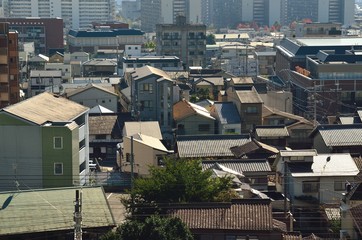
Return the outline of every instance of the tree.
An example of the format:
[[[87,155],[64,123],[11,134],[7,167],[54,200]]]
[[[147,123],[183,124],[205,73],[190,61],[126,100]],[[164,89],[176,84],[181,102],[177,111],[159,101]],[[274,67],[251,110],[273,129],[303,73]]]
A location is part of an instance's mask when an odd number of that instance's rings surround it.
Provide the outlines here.
[[[130,192],[130,197],[121,199],[132,219],[144,219],[148,216],[156,214],[167,214],[167,205],[172,204],[195,202],[213,202],[211,201],[224,202],[240,197],[231,187],[232,184],[231,177],[213,178],[211,170],[202,171],[201,161],[197,160],[173,159],[164,159],[165,166],[161,168],[151,166],[149,171],[151,175],[148,177],[135,179],[134,186]]]
[[[109,232],[102,236],[100,240],[145,240],[143,239],[152,240],[192,240],[193,238],[192,234],[189,228],[178,218],[165,217],[161,217],[157,215],[152,216],[147,218],[143,221],[135,220],[128,220],[119,227],[116,232]]]
[[[211,45],[215,44],[216,43],[215,40],[215,35],[213,34],[208,34],[206,37],[206,44]]]

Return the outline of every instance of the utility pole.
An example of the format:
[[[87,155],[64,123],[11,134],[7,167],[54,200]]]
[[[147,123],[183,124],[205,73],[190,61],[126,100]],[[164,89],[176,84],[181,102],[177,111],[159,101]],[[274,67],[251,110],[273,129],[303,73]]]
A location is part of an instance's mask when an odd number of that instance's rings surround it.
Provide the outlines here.
[[[284,162],[283,181],[284,179],[284,215],[287,220],[288,214],[287,198],[288,192],[287,194],[288,189],[287,184],[288,183],[287,176],[287,162],[286,158],[283,158]]]
[[[133,136],[131,136],[131,154],[130,159],[131,157],[130,161],[131,167],[131,189],[133,189],[134,181],[134,154],[133,143],[134,145],[133,140]]]
[[[75,204],[74,219],[75,224],[74,225],[74,240],[82,240],[82,192],[81,192],[78,190],[76,190],[76,199],[74,203]]]

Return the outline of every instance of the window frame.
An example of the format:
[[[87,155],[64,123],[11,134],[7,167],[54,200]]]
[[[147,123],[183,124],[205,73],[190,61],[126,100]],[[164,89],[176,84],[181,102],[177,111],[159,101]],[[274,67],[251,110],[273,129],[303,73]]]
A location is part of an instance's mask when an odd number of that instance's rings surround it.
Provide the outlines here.
[[[318,193],[320,188],[320,183],[316,181],[303,181],[302,184],[302,192],[305,193]],[[310,186],[310,190],[305,188],[307,188],[307,184],[308,185]]]
[[[54,136],[53,139],[53,149],[58,149],[56,150],[63,149],[63,137],[61,136]],[[60,139],[60,147],[57,147],[56,144],[56,139]]]
[[[58,175],[57,176],[65,174],[64,173],[64,167],[62,162],[54,162],[54,175]],[[57,167],[55,166],[60,165],[61,167],[61,173],[57,173]]]

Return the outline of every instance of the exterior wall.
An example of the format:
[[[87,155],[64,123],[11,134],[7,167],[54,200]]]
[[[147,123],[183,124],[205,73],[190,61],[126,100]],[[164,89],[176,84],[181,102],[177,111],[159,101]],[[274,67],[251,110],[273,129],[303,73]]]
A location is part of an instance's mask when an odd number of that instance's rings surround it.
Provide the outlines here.
[[[68,1],[53,0],[39,1],[28,0],[26,1],[21,1],[21,5],[18,1],[8,1],[9,4],[4,12],[5,17],[12,17],[16,18],[33,17],[49,18],[58,17],[63,18],[66,28],[71,29],[85,28],[90,27],[92,22],[97,21],[106,21],[114,19],[115,15],[114,9],[115,5],[114,0],[87,1],[74,0]]]
[[[265,104],[269,107],[277,109],[284,112],[292,113],[293,111],[293,96],[291,92],[287,92],[283,91],[284,92],[278,91],[279,92],[273,91],[269,91],[265,94],[259,94],[259,95]]]
[[[74,144],[75,142],[73,138],[72,133],[67,127],[62,126],[56,127],[51,126],[49,127],[42,127],[42,140],[43,162],[43,180],[45,188],[54,187],[58,187],[73,186],[73,180],[80,173],[75,174],[75,166],[74,162],[79,163],[74,159],[78,160],[76,155],[74,156],[73,150],[74,152],[73,146],[78,148],[79,153],[79,145]],[[54,149],[54,137],[63,137],[63,149]],[[63,175],[55,175],[54,170],[54,163],[63,163]],[[79,171],[79,166],[77,163],[77,168]]]
[[[0,23],[0,109],[8,105],[16,103],[20,101],[19,76],[19,69],[18,34],[15,32],[9,32],[9,27],[7,23]]]
[[[42,158],[42,154],[41,129],[37,126],[33,126],[25,124],[20,124],[20,121],[15,119],[17,123],[15,126],[11,126],[10,118],[3,122],[4,119],[0,113],[0,177],[1,175],[0,184],[0,191],[17,190],[14,180],[18,181],[20,189],[27,189],[32,188],[34,189],[43,187]]]
[[[91,108],[97,105],[100,105],[114,112],[118,112],[117,106],[118,102],[118,98],[117,96],[95,88],[91,88],[89,89],[71,96],[68,98],[71,100],[88,107]]]
[[[313,148],[317,150],[318,153],[330,153],[331,151],[331,149],[330,148],[326,146],[322,137],[319,133],[316,133],[313,139]]]
[[[352,177],[324,177],[320,178],[316,177],[317,178],[308,177],[310,178],[294,178],[294,192],[289,192],[291,193],[293,197],[298,196],[306,195],[307,196],[312,196],[319,200],[320,203],[332,203],[336,204],[340,203],[340,201],[345,190],[341,191],[336,191],[334,188],[334,182],[337,181],[341,181],[343,182],[348,181],[352,181],[355,179]],[[312,193],[303,193],[303,181],[314,181],[319,182],[320,186],[318,192]]]
[[[165,155],[166,157],[166,153],[156,150],[142,143],[138,142],[134,140],[133,144],[134,160],[134,166],[133,170],[135,174],[144,175],[148,175],[149,173],[149,167],[152,166],[158,166],[157,155]],[[131,155],[131,139],[129,138],[124,138],[124,147],[123,158],[121,161],[121,171],[124,172],[131,172],[131,167],[130,162],[126,162],[126,156],[127,154]]]
[[[39,77],[31,77],[29,82],[28,89],[28,97],[34,96],[47,90],[45,89],[47,88],[51,88],[55,86],[60,86],[62,82],[62,78],[60,77],[55,76],[53,77],[45,77],[40,75]],[[40,83],[39,81],[40,79]]]
[[[190,135],[209,134],[214,134],[215,132],[215,120],[205,118],[198,115],[194,115],[189,117],[188,117],[181,120],[182,121],[177,121],[178,135]],[[200,131],[199,126],[206,124],[210,126],[208,131]],[[183,125],[183,130],[181,130],[181,125]]]
[[[242,17],[242,21],[245,22],[251,22],[253,19],[253,0],[246,0],[242,1],[242,9],[241,7],[242,14],[241,12]]]
[[[61,71],[62,77],[62,82],[68,82],[71,78],[73,76],[72,73],[72,69],[70,64],[58,63],[46,63],[45,65],[45,69],[43,70],[57,70]]]
[[[231,134],[226,130],[234,129],[235,131],[235,133],[231,133],[234,134],[241,134],[241,128],[240,124],[219,124],[219,134]]]

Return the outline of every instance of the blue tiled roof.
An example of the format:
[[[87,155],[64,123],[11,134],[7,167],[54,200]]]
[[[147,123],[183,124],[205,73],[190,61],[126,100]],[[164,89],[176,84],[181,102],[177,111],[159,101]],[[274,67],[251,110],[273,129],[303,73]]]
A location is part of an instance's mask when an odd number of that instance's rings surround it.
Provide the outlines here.
[[[106,31],[88,31],[82,30],[78,31],[74,30],[70,30],[68,34],[71,36],[76,37],[114,37],[122,35],[144,35],[144,32],[140,30],[136,29],[112,29],[114,30]]]
[[[231,102],[221,102],[219,103],[214,103],[215,109],[218,116],[220,120],[221,124],[236,124],[241,122],[239,114],[235,105]]]

